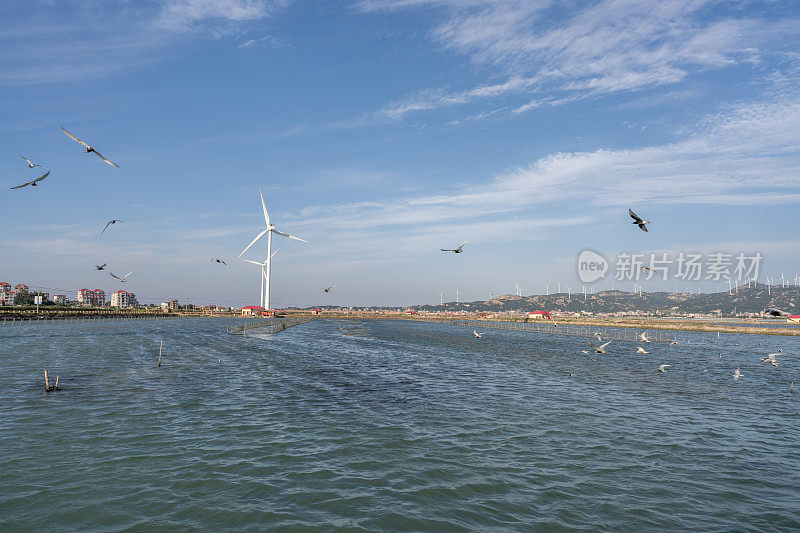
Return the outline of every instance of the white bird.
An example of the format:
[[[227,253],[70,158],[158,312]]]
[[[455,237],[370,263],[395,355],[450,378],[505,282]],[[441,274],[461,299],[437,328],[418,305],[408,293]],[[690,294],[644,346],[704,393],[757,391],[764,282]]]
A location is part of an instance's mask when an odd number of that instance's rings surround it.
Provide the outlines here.
[[[473,330],[473,334],[475,338],[482,338],[483,334],[484,333],[478,333],[477,330]]]
[[[586,350],[581,350],[581,352],[588,355],[590,353]]]
[[[110,272],[110,275],[115,278],[119,280],[123,283],[126,282],[128,277],[134,273],[134,271],[132,271],[122,277],[117,276],[114,274]]]
[[[662,372],[666,372],[666,368],[670,367],[673,365],[663,364],[658,367],[658,371],[664,373]]]
[[[606,354],[605,347],[613,341],[607,341],[607,342],[599,346],[595,346],[591,341],[587,344],[594,349],[594,353]]]
[[[733,374],[734,380],[738,381],[738,380],[743,374],[741,373],[739,368],[737,368]]]
[[[650,353],[643,348],[644,347],[637,347],[637,354],[648,354]]]
[[[463,251],[463,247],[472,239],[467,239],[469,240],[465,241],[459,245],[456,249],[441,249],[441,251],[446,251],[457,253],[462,253]]]
[[[39,185],[36,183],[47,178],[50,173],[49,169],[45,174],[33,180],[17,186],[11,187],[9,188],[12,189],[17,189],[25,187],[29,185],[33,187],[35,187]]]
[[[64,128],[62,127],[60,128],[72,139],[81,144],[85,147],[85,153],[94,153],[102,159],[103,161],[112,166],[117,167],[119,166],[106,158],[91,146],[85,142],[79,139]]]
[[[646,227],[647,226],[645,225],[650,223],[650,221],[646,221],[642,219],[637,215],[630,209],[629,210],[629,214],[634,220],[633,224],[637,225],[640,229],[646,232],[648,231]]]
[[[772,366],[777,367],[779,364],[776,359],[777,356],[782,355],[782,348],[779,352],[775,353],[768,354],[767,357],[761,359],[761,363],[762,362],[770,363]]]
[[[640,334],[638,338],[644,342],[646,343],[650,343],[651,342],[647,336],[645,331]]]
[[[38,164],[36,164],[27,158],[21,155],[19,156],[24,159],[27,163],[27,166],[30,168],[38,167],[42,165]]]
[[[600,332],[595,332],[594,335],[596,339],[600,342],[602,342],[602,337]]]

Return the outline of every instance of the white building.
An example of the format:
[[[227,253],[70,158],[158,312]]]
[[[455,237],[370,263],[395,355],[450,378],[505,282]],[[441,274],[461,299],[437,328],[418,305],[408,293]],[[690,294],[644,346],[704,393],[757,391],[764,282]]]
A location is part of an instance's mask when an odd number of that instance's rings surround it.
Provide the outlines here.
[[[134,294],[127,292],[123,290],[119,290],[111,294],[111,307],[124,308],[134,307],[138,303],[136,299]]]
[[[53,302],[57,305],[66,305],[67,303],[67,299],[66,295],[54,295],[53,298]]]
[[[15,293],[12,291],[0,291],[0,305],[9,306],[13,306],[15,302]]]

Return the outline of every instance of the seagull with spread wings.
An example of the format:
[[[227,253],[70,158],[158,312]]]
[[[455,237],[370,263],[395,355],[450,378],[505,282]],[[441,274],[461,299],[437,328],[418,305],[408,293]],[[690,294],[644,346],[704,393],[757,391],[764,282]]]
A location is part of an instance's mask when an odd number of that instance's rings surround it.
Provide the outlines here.
[[[441,251],[457,253],[461,253],[463,252],[463,248],[469,241],[470,243],[470,239],[466,240],[468,241],[465,241],[459,245],[456,249],[441,249]]]
[[[650,221],[646,221],[641,218],[637,215],[629,208],[629,214],[634,220],[632,223],[638,226],[642,231],[648,232],[646,225],[650,223]]]
[[[42,165],[33,163],[33,162],[24,156],[20,155],[20,157],[24,159],[27,163],[27,166],[30,168],[39,167]]]
[[[225,265],[228,268],[230,268],[228,264],[223,260],[218,258],[213,258],[209,261],[211,262],[218,263]]]
[[[109,226],[118,222],[126,223],[125,222],[125,221],[117,219],[112,219],[106,224],[104,228],[101,232],[101,236],[104,233]]]
[[[29,185],[33,187],[35,187],[39,185],[36,183],[47,178],[50,173],[49,169],[45,174],[31,181],[17,186],[11,187],[9,188],[12,189],[17,189],[25,187]]]
[[[94,153],[102,159],[103,161],[112,166],[116,167],[120,166],[109,160],[101,154],[91,146],[85,142],[81,140],[71,133],[62,127],[61,128],[65,133],[65,134],[75,141],[79,143],[85,147],[85,153]]]
[[[330,293],[332,290],[333,289],[337,287],[338,286],[330,286],[326,288],[323,288],[323,291],[326,293]]]
[[[594,353],[599,353],[604,354],[606,353],[605,349],[607,345],[611,343],[613,341],[607,341],[607,342],[598,346],[596,346],[591,342],[588,343],[589,346],[594,349]]]
[[[109,274],[113,277],[119,280],[121,281],[119,282],[125,283],[126,282],[128,277],[134,273],[134,271],[129,272],[129,273],[122,277],[116,276],[115,274],[111,273]]]
[[[104,270],[107,264],[108,263],[105,263],[101,265],[94,265],[96,270]]]

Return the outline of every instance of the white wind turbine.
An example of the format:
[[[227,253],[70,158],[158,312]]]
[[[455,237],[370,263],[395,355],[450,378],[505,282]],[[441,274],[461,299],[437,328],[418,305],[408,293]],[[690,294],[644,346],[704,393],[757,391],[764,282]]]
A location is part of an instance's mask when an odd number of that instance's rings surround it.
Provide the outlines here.
[[[256,265],[261,266],[261,273],[262,271],[261,282],[260,303],[263,307],[264,299],[265,285],[267,277],[266,270],[269,261],[261,262],[254,261],[252,260],[244,259],[242,260]],[[278,253],[279,249],[272,253],[270,259],[274,257]]]
[[[267,234],[267,258],[265,262],[266,266],[266,271],[263,278],[262,300],[261,305],[266,310],[270,310],[270,286],[271,264],[272,253],[271,249],[272,243],[272,234],[274,233],[285,237],[303,242],[309,242],[305,240],[277,230],[271,222],[263,199],[263,195],[260,188],[259,190],[266,227],[266,229],[259,233],[243,251],[239,257],[240,257],[256,243],[260,239]]]

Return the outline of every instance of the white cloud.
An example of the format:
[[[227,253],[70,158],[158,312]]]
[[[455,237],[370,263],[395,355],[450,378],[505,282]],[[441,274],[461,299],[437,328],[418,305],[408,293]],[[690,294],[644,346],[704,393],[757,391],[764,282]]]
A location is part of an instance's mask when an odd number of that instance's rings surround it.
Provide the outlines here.
[[[524,93],[536,94],[537,98],[522,106],[515,106],[518,113],[533,109],[545,102],[552,106],[571,102],[585,96],[644,89],[680,82],[691,74],[745,62],[757,62],[760,55],[778,50],[790,51],[797,42],[798,20],[770,22],[766,19],[742,18],[740,13],[727,10],[715,0],[665,0],[657,3],[629,0],[605,0],[575,7],[547,1],[495,0],[461,2],[440,0],[373,0],[360,3],[363,12],[427,8],[443,14],[429,36],[445,49],[467,57],[494,78],[503,77],[507,79],[465,90],[429,89],[404,98],[380,110],[385,116],[397,120],[410,113]]]
[[[159,24],[171,29],[186,29],[199,22],[210,20],[237,22],[256,20],[269,16],[275,6],[275,2],[268,2],[264,0],[170,0],[165,3],[159,17]]]

